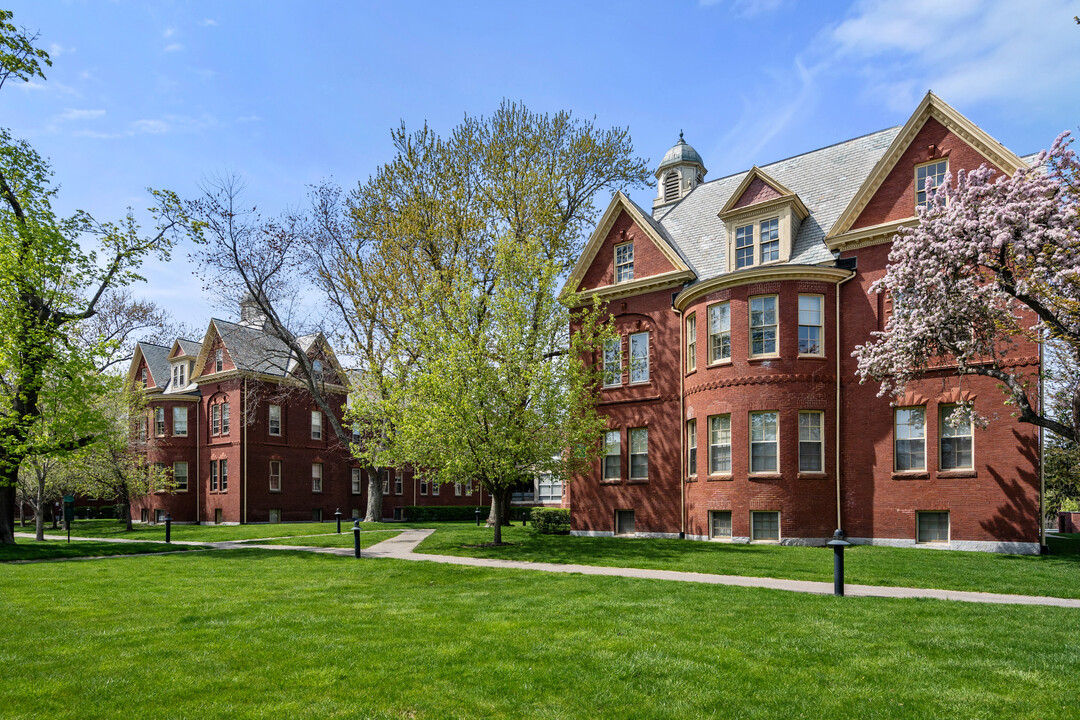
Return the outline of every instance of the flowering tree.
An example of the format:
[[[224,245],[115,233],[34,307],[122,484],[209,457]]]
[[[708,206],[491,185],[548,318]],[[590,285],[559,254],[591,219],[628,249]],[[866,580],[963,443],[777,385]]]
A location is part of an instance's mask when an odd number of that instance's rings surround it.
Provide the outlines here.
[[[891,249],[887,274],[870,289],[891,294],[894,310],[883,332],[854,351],[861,381],[873,378],[881,383],[881,395],[903,392],[907,383],[935,365],[954,365],[957,375],[983,375],[997,380],[1022,421],[1042,427],[1075,442],[1080,430],[1080,375],[1065,390],[1070,412],[1054,415],[1031,401],[1039,380],[1005,362],[1022,338],[1044,343],[1049,337],[1065,349],[1066,361],[1080,367],[1080,217],[1078,213],[1080,164],[1066,132],[1028,168],[1020,168],[1012,177],[998,176],[986,164],[969,173],[958,171],[954,185],[948,175],[925,208],[919,208],[919,225],[901,229]],[[980,422],[969,407],[961,407],[953,422],[965,414]]]

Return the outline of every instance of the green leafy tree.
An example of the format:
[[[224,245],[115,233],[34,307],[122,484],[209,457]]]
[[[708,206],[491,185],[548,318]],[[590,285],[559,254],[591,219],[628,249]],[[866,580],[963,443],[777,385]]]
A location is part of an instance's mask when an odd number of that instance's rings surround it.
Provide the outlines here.
[[[40,36],[39,33],[16,27],[12,22],[13,12],[0,9],[0,88],[11,77],[28,82],[35,77],[45,78],[42,65],[51,66],[52,62],[46,51],[34,46]]]

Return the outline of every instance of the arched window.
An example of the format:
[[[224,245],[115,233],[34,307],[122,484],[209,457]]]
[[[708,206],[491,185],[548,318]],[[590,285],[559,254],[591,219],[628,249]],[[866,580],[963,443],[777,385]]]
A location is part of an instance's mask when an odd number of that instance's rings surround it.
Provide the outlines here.
[[[670,170],[664,177],[663,185],[664,189],[664,197],[665,201],[675,200],[679,198],[680,180],[679,173],[675,170]]]

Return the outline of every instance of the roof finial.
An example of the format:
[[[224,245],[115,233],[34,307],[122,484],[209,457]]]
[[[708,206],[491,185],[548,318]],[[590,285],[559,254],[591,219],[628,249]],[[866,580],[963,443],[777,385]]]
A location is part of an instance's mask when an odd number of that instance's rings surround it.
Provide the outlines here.
[[[679,140],[679,144],[685,144],[685,141],[683,135],[683,131],[684,130],[680,129]]]

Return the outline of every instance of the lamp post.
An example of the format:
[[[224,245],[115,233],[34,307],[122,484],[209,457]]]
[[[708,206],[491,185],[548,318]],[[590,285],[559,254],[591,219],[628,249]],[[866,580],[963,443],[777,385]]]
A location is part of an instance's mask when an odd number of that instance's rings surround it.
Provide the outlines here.
[[[165,543],[171,543],[171,527],[172,521],[171,514],[167,511],[165,518]]]
[[[844,535],[843,530],[837,529],[834,533],[834,539],[826,544],[834,549],[834,595],[839,596],[844,596],[844,562],[843,553],[845,548],[851,544],[843,539]]]
[[[476,524],[478,526],[480,526],[480,520],[482,512],[480,508],[479,507],[475,510]]]
[[[361,548],[360,533],[361,531],[359,519],[355,519],[352,530],[354,535],[354,554],[356,558],[361,558]]]
[[[342,514],[339,507],[335,512],[334,515],[336,519],[337,527],[337,534],[341,534],[341,518]]]

